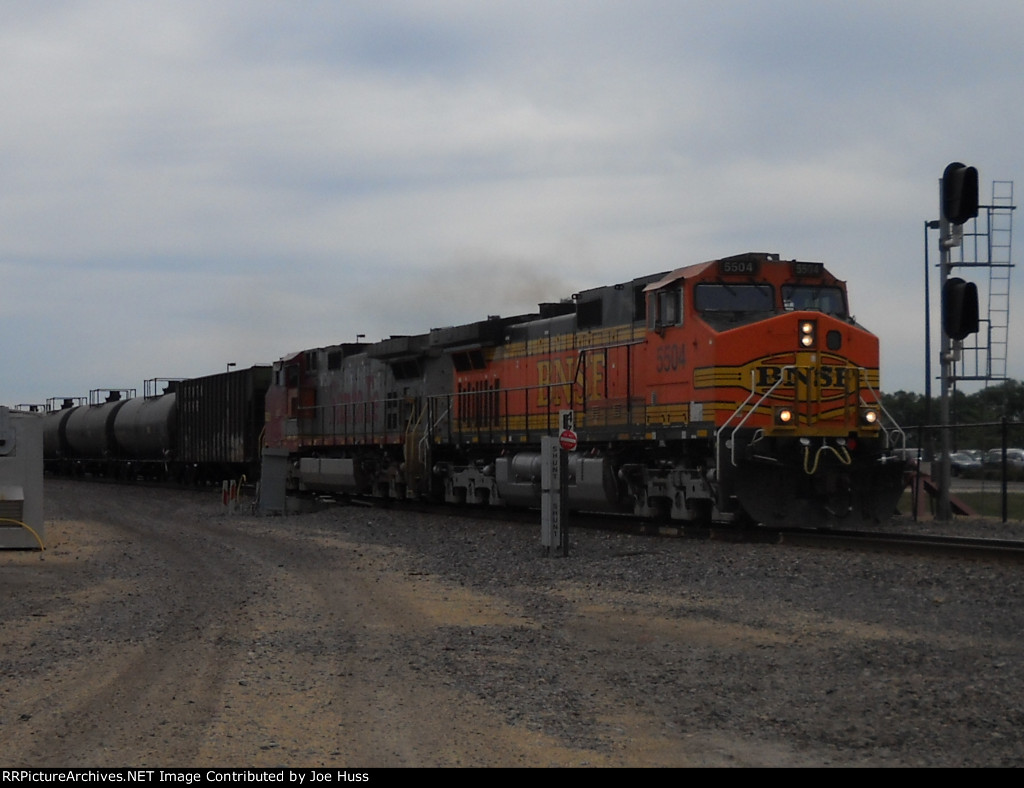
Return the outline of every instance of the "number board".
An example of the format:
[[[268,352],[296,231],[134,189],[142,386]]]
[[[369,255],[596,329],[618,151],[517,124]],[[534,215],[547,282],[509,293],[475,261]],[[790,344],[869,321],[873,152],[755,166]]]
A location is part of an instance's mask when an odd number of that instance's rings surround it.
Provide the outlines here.
[[[798,262],[794,262],[793,267],[793,272],[796,277],[814,277],[822,275],[824,268],[823,263]]]
[[[743,275],[756,276],[759,272],[759,261],[750,259],[743,260],[720,260],[718,266],[719,275]]]

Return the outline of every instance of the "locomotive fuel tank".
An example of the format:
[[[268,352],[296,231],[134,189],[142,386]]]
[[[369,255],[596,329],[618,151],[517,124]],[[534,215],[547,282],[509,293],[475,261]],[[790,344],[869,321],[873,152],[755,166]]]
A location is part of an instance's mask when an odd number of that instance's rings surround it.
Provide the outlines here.
[[[358,493],[367,489],[368,481],[359,471],[356,461],[348,458],[301,458],[299,468],[299,476],[303,489],[322,492]]]
[[[573,453],[568,456],[568,500],[570,507],[581,510],[598,511],[615,511],[619,509],[619,493],[612,467],[607,457],[587,457]],[[513,455],[497,458],[495,465],[495,479],[498,492],[505,503],[515,506],[534,507],[539,506],[541,501],[541,477],[542,455],[537,452],[519,452]]]

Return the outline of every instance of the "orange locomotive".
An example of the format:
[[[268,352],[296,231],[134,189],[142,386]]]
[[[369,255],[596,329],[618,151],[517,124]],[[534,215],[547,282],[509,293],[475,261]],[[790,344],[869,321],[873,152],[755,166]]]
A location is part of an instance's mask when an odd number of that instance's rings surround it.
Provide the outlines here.
[[[538,314],[484,321],[371,344],[343,344],[296,354],[278,362],[267,397],[266,445],[292,458],[286,481],[293,489],[440,498],[496,505],[532,506],[540,503],[540,438],[557,432],[560,412],[572,411],[579,445],[570,457],[569,505],[577,509],[631,511],[642,516],[724,522],[751,520],[768,525],[833,525],[883,519],[893,512],[903,486],[903,467],[892,451],[902,432],[881,422],[878,339],[850,318],[845,285],[818,263],[779,260],[777,255],[750,253],[582,292],[563,303],[542,305]]]

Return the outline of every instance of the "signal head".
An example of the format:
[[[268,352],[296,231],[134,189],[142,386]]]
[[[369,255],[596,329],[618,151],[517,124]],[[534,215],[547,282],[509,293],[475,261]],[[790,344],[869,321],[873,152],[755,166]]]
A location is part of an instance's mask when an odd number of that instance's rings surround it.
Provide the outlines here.
[[[951,277],[944,283],[942,294],[942,318],[944,331],[951,339],[962,340],[979,330],[979,310],[977,286],[958,277]]]
[[[953,162],[947,166],[942,177],[941,198],[942,215],[952,224],[959,225],[978,215],[978,172],[976,168],[967,166],[959,162]]]

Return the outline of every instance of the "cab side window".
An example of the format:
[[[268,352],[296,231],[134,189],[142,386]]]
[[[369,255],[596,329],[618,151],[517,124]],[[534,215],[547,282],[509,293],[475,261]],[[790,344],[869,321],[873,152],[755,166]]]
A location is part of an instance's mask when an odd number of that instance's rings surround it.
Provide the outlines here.
[[[653,330],[658,330],[666,327],[682,325],[683,321],[683,294],[681,288],[673,288],[656,292],[652,295],[650,307],[648,311],[648,329]]]

